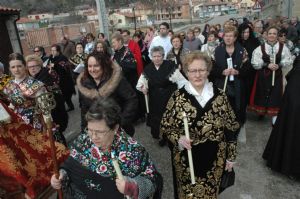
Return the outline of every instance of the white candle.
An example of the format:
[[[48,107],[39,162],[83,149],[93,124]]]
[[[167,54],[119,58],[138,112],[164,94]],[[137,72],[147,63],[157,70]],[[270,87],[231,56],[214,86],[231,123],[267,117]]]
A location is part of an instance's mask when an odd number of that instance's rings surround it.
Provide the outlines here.
[[[275,84],[275,71],[273,71],[272,74],[272,86],[276,85]],[[276,64],[276,54],[274,54],[273,57],[273,64]]]
[[[223,92],[227,91],[226,90],[228,80],[228,76],[226,76],[223,89]]]
[[[115,159],[114,153],[111,153],[112,161],[114,168],[117,174],[117,177],[122,180],[124,179],[124,178],[121,171],[118,163],[118,159],[116,157]]]
[[[195,184],[195,177],[194,172],[193,161],[191,149],[189,149],[188,152],[188,157],[190,170],[191,180],[192,184]],[[187,116],[185,112],[182,113],[183,117],[184,124],[185,134],[186,138],[190,140],[189,130],[188,125]]]
[[[146,111],[148,114],[149,112],[149,108],[148,95],[146,94],[144,95],[145,99]]]
[[[233,68],[233,64],[232,59],[231,57],[227,59],[227,61],[228,69],[229,69]],[[234,76],[232,75],[231,74],[229,80],[232,81],[234,81]]]

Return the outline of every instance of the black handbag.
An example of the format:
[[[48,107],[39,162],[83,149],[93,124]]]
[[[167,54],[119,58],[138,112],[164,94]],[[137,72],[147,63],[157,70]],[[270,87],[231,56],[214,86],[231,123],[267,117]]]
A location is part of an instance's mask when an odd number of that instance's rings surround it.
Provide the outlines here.
[[[223,174],[221,178],[221,181],[219,189],[219,194],[225,190],[227,188],[233,185],[234,185],[235,179],[235,173],[233,169],[232,170],[231,172],[225,171],[224,170]]]

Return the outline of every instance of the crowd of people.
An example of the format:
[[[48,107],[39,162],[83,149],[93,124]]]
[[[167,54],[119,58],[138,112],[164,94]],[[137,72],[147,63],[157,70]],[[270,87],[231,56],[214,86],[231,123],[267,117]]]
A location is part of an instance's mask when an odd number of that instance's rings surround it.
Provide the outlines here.
[[[40,111],[37,107],[36,97],[48,92],[53,93],[56,106],[51,112],[54,124],[53,133],[55,140],[67,146],[63,133],[68,125],[68,113],[75,109],[72,99],[77,89],[81,118],[81,133],[71,146],[69,156],[60,167],[59,177],[51,176],[51,185],[56,189],[62,188],[66,198],[93,198],[100,197],[117,199],[126,196],[133,198],[160,198],[164,179],[157,170],[148,153],[134,138],[136,122],[145,122],[151,129],[151,134],[161,147],[167,145],[171,152],[174,192],[174,198],[217,198],[224,171],[232,172],[237,153],[237,142],[246,143],[246,131],[247,111],[254,111],[260,119],[266,116],[271,116],[272,132],[263,156],[270,168],[296,178],[300,178],[299,152],[296,115],[289,111],[299,109],[298,79],[299,73],[300,23],[296,17],[290,19],[282,18],[249,21],[246,17],[240,25],[236,19],[231,19],[222,24],[205,24],[202,32],[199,26],[175,34],[166,22],[161,23],[158,28],[148,27],[145,33],[138,29],[133,34],[128,30],[118,29],[111,37],[110,42],[102,32],[95,37],[91,32],[83,36],[77,44],[64,35],[61,40],[61,45],[56,44],[52,45],[50,55],[46,55],[44,48],[40,46],[34,47],[34,54],[25,57],[18,53],[12,53],[8,59],[10,75],[4,74],[4,66],[0,66],[0,98],[2,106],[9,106],[25,123],[41,133],[45,130]],[[114,166],[112,155],[118,160],[122,176]],[[194,156],[193,161],[189,162],[190,154]],[[194,183],[191,174],[195,179]]]

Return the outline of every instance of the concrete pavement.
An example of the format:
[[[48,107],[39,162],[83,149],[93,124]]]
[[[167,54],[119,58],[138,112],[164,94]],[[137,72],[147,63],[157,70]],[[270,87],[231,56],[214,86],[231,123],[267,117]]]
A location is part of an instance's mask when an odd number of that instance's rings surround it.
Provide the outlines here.
[[[300,182],[291,179],[275,172],[267,168],[264,161],[261,157],[271,131],[271,119],[269,118],[259,121],[256,115],[248,112],[248,118],[246,126],[247,143],[238,143],[238,153],[237,162],[235,166],[236,178],[235,185],[222,193],[219,198],[222,199],[300,199]],[[150,154],[158,170],[160,171],[164,178],[164,184],[163,199],[173,199],[173,189],[171,169],[170,150],[166,147],[162,148],[158,146],[157,140],[152,139],[149,128],[143,123],[136,125],[136,133],[134,137],[145,146],[147,150]],[[73,101],[76,105],[76,109],[69,113],[70,119],[68,128],[65,134],[69,142],[71,140],[79,134],[80,126],[80,110],[78,106],[78,96],[74,96]],[[218,23],[222,24],[230,18],[236,16],[224,16],[212,19],[209,23],[214,24]],[[195,26],[198,24],[194,24],[191,26]]]

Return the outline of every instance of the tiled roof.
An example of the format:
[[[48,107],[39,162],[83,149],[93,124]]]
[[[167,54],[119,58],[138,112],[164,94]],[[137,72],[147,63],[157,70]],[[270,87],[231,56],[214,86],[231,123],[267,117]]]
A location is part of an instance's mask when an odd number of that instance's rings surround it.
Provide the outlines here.
[[[21,10],[19,9],[12,8],[0,6],[0,14],[19,14]]]
[[[30,19],[25,17],[21,17],[17,22],[18,23],[26,23],[37,22],[38,24],[38,21],[36,20]]]

